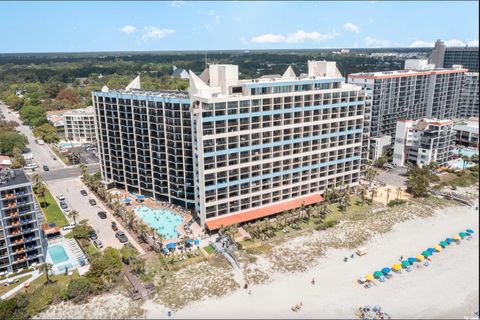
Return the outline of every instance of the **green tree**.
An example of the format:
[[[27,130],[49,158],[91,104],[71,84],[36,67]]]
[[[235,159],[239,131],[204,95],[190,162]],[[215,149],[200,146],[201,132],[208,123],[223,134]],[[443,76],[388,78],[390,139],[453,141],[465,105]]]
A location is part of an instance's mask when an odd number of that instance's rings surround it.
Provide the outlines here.
[[[10,106],[13,109],[17,111],[21,109],[22,108],[24,104],[24,100],[23,99],[18,97],[13,93],[11,94],[10,94],[3,99],[6,105]]]
[[[68,285],[66,290],[66,294],[67,298],[71,300],[75,303],[83,303],[87,301],[89,296],[97,292],[95,285],[86,277],[82,277],[75,279],[71,280]]]
[[[49,123],[45,123],[41,125],[32,130],[35,137],[42,139],[46,142],[49,143],[57,142],[59,139],[56,128],[50,124]]]
[[[23,150],[26,146],[27,142],[27,138],[22,134],[15,132],[1,132],[0,135],[0,153],[5,155],[12,156],[14,148],[19,148],[17,149]]]
[[[79,104],[81,102],[78,93],[75,89],[71,88],[66,88],[59,90],[59,91],[55,99],[58,101],[62,101],[66,103],[67,105],[72,106]]]
[[[92,231],[94,231],[92,227],[88,224],[87,220],[81,220],[74,228],[72,231],[72,236],[76,239],[89,239],[89,236]]]
[[[427,197],[430,184],[430,169],[426,166],[421,168],[417,166],[410,166],[408,170],[407,192],[411,193],[415,197]]]
[[[73,210],[69,212],[68,215],[69,217],[73,219],[75,225],[76,223],[76,219],[79,215],[79,212],[77,210]]]
[[[44,272],[46,277],[46,284],[48,284],[52,282],[50,278],[49,272],[50,273],[51,273],[53,269],[53,265],[50,263],[45,262],[39,266],[39,270],[40,272]]]
[[[12,154],[13,153],[14,160],[12,164],[12,168],[20,168],[24,166],[25,164],[25,160],[23,156],[22,152],[19,148],[15,147],[14,146]]]
[[[91,259],[90,264],[91,264],[90,269],[85,276],[98,288],[110,287],[119,277],[121,273],[123,268],[122,259],[120,254],[118,250],[110,247],[107,247],[102,254],[97,255]]]
[[[42,124],[47,122],[47,121],[43,107],[39,106],[29,105],[25,105],[20,111],[20,119],[25,122],[34,127],[36,127]]]

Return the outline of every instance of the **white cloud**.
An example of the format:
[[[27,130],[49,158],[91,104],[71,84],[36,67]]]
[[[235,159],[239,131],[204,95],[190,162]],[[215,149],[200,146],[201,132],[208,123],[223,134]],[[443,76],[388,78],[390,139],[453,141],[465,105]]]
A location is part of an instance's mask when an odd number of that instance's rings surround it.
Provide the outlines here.
[[[218,24],[220,23],[220,18],[217,14],[215,17],[215,23]]]
[[[299,30],[291,34],[286,35],[276,34],[265,34],[261,35],[251,38],[251,42],[256,43],[302,43],[307,40],[314,41],[320,41],[329,40],[334,38],[338,36],[336,32],[324,34],[316,31],[310,32],[306,32],[303,30]]]
[[[390,41],[388,40],[381,40],[375,39],[371,37],[367,37],[364,39],[366,47],[388,47],[392,45]]]
[[[122,32],[126,34],[128,34],[132,33],[136,31],[136,27],[134,26],[128,25],[123,26],[120,30]]]
[[[154,39],[161,39],[175,32],[175,30],[171,29],[162,29],[157,27],[151,26],[146,26],[143,31],[142,40],[147,40],[151,38]]]
[[[471,40],[467,41],[467,43],[466,44],[471,47],[478,47],[479,45],[479,41],[478,39],[476,40]]]
[[[447,47],[463,47],[467,45],[472,47],[480,45],[478,40],[470,40],[465,42],[461,40],[457,39],[452,39],[450,40],[445,40],[444,43]],[[411,43],[409,47],[434,47],[435,42],[431,41],[416,40]]]
[[[283,42],[285,41],[285,37],[283,35],[275,34],[265,34],[251,38],[251,42],[256,43],[278,43]]]
[[[170,6],[173,7],[181,7],[185,5],[186,3],[186,1],[171,1]]]
[[[357,33],[357,35],[360,31],[360,26],[354,24],[350,22],[348,22],[344,24],[343,28],[348,31],[351,32]]]

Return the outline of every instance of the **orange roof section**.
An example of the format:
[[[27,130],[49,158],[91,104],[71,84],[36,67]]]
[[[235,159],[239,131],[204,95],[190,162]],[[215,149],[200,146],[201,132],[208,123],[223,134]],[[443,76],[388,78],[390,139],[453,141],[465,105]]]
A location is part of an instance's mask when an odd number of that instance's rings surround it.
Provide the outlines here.
[[[221,227],[265,217],[271,215],[296,208],[300,207],[302,205],[309,205],[323,201],[324,199],[319,193],[310,195],[285,201],[267,206],[240,213],[230,215],[226,216],[217,217],[206,221],[206,225],[209,230],[215,230],[221,228]]]

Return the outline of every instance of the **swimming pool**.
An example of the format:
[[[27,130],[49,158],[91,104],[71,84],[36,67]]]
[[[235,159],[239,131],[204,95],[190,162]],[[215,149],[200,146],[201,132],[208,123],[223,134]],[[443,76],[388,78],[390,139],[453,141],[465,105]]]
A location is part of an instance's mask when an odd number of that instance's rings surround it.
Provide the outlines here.
[[[169,210],[165,209],[153,209],[146,206],[142,206],[134,209],[135,214],[141,218],[142,218],[144,222],[155,229],[156,229],[157,233],[163,236],[165,240],[175,238],[179,236],[177,229],[183,220],[182,216],[179,215]]]
[[[69,258],[63,246],[64,245],[56,245],[52,246],[48,246],[48,252],[54,264],[58,264],[67,261]]]
[[[475,155],[478,155],[478,151],[476,150],[464,148],[459,148],[461,149],[454,149],[453,152],[454,154],[459,155],[461,152],[461,155],[471,157]]]

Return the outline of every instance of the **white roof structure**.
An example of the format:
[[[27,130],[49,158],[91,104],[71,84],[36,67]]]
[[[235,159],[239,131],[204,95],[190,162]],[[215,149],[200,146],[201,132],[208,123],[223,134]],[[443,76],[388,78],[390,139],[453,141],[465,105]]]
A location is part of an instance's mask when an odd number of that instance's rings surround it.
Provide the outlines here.
[[[296,75],[292,67],[290,65],[286,70],[282,76],[283,79],[290,78],[296,78]]]
[[[128,90],[137,89],[141,89],[140,80],[140,76],[138,76],[124,89],[128,91]]]

